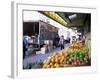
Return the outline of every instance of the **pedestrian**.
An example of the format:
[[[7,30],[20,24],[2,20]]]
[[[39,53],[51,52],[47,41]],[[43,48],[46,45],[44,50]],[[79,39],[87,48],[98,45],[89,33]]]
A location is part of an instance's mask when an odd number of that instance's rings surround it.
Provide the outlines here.
[[[24,60],[26,54],[28,43],[28,41],[25,35],[23,38],[23,58]]]
[[[60,39],[58,34],[57,34],[54,39],[54,44],[56,48],[59,46],[59,41]]]
[[[60,38],[60,41],[59,42],[61,50],[64,49],[64,37],[63,34]]]
[[[82,44],[80,45],[85,45],[85,41],[86,37],[83,35],[79,35],[78,40],[77,38],[76,42]]]

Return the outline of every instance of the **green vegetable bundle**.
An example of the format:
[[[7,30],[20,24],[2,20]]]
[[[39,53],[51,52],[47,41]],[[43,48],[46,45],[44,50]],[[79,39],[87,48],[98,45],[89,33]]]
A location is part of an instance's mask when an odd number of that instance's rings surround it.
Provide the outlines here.
[[[67,57],[66,58],[66,64],[78,66],[76,65],[84,65],[88,63],[88,55],[83,53],[80,51],[77,51],[69,53]]]

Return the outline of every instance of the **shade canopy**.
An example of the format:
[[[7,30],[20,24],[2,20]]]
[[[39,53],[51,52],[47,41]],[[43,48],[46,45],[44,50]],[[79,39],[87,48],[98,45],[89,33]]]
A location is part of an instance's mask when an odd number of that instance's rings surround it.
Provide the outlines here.
[[[47,11],[38,11],[41,13],[52,19],[66,27],[77,27],[84,26],[86,23],[86,21],[89,25],[90,23],[91,18],[90,20],[91,16],[90,18],[91,14],[87,13],[79,13],[65,12],[61,12]]]

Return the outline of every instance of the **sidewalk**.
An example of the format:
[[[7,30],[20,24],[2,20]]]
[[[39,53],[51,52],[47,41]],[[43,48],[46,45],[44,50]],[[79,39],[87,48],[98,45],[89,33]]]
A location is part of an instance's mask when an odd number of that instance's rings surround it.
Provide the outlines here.
[[[42,61],[46,60],[47,58],[55,52],[57,52],[61,50],[60,48],[56,48],[51,51],[47,53],[43,54],[39,54],[32,56],[30,56],[24,59],[23,62],[24,67],[26,67],[28,64]],[[69,46],[69,44],[65,46],[65,48]]]

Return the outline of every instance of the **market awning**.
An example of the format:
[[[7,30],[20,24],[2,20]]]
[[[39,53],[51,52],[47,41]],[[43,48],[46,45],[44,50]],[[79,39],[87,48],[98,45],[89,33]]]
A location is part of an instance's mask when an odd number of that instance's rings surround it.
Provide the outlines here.
[[[90,14],[88,13],[77,13],[65,12],[61,12],[47,11],[38,11],[41,13],[52,19],[66,27],[77,27],[84,26],[84,25],[88,20],[89,22],[87,23],[90,23]]]
[[[67,22],[55,12],[51,11],[43,11],[40,13],[42,13],[48,17],[63,25],[63,26],[67,26]]]

